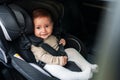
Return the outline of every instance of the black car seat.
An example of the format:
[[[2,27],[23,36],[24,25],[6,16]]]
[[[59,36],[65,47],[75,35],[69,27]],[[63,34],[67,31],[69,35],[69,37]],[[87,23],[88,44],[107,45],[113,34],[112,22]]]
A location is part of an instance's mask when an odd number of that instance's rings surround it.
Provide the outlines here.
[[[57,78],[52,77],[52,76],[41,68],[42,67],[37,66],[33,55],[28,56],[26,57],[30,57],[29,60],[25,61],[19,59],[15,57],[14,58],[14,54],[18,53],[18,52],[14,46],[17,42],[18,39],[20,39],[19,37],[23,36],[25,40],[26,39],[28,38],[25,36],[32,34],[33,28],[32,22],[30,17],[25,10],[18,6],[13,4],[11,4],[7,6],[5,5],[0,5],[0,37],[0,62],[2,62],[3,63],[5,67],[9,68],[11,67],[18,71],[21,74],[27,79],[30,80],[57,80]],[[67,35],[66,41],[67,40],[73,43],[74,44],[69,44],[69,42],[68,42],[66,47],[71,47],[71,46],[75,47],[79,52],[83,51],[84,55],[84,46],[80,40],[74,36],[70,35]],[[42,3],[46,5],[44,2]],[[48,5],[48,2],[47,3]]]

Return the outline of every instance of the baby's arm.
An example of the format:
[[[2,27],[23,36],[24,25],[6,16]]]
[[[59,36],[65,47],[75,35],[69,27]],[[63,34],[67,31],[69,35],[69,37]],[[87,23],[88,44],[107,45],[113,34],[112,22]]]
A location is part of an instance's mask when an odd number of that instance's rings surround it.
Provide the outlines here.
[[[39,61],[39,60],[44,62],[48,64],[55,64],[63,66],[67,63],[67,57],[65,56],[53,56],[45,51],[43,51],[45,50],[40,47],[37,47],[33,45],[31,47],[31,51],[32,51],[37,61]]]

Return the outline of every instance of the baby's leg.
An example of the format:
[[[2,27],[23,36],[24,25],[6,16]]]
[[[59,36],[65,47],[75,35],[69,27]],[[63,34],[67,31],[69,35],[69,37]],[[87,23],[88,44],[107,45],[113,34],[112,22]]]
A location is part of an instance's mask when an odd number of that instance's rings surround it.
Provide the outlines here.
[[[81,72],[74,72],[67,69],[59,65],[54,65],[46,64],[44,67],[45,71],[46,70],[54,76],[62,80],[89,80],[91,78],[92,74],[91,73],[91,69],[89,68],[88,67],[85,71]]]
[[[66,52],[68,56],[68,60],[70,61],[74,61],[81,69],[83,71],[88,67],[90,67],[93,72],[97,71],[97,69],[98,65],[96,64],[92,64],[87,61],[78,51],[73,48],[67,48],[69,49],[65,49],[65,53]]]

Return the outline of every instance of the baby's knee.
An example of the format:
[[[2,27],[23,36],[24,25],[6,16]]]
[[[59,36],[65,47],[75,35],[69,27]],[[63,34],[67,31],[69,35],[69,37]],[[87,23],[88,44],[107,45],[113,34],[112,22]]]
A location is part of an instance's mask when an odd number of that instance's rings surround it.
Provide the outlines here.
[[[66,48],[65,51],[69,51],[70,52],[76,50],[73,48]]]
[[[73,48],[69,48],[65,49],[65,51],[69,57],[70,56],[72,55],[72,57],[75,53],[76,55],[76,50]]]

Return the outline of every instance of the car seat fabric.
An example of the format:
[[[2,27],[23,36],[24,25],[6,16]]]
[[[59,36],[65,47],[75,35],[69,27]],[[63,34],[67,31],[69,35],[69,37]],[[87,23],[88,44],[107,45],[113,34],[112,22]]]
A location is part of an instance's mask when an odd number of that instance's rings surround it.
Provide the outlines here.
[[[28,80],[58,80],[49,76],[49,74],[46,73],[47,75],[44,74],[41,72],[41,70],[43,71],[42,68],[39,67],[41,69],[40,71],[37,69],[34,66],[37,66],[38,65],[32,64],[33,63],[30,64],[15,57],[12,58],[12,64],[16,70],[18,70],[21,73],[22,73],[22,75],[24,75]],[[32,66],[31,65],[32,65]],[[34,65],[34,66],[33,65]]]
[[[1,5],[0,8],[0,27],[2,31],[0,32],[4,34],[4,35],[0,37],[3,37],[4,36],[6,40],[11,41],[13,40],[11,39],[16,39],[20,34],[20,29],[15,19],[12,15],[11,12],[8,7],[4,6]],[[7,24],[6,25],[6,23],[7,23]]]
[[[35,58],[31,50],[30,51],[31,47],[31,43],[27,36],[24,34],[23,35],[14,41],[13,43],[15,46],[13,47],[15,47],[17,51],[24,60],[28,62],[34,62],[32,63],[36,62]]]
[[[23,32],[27,34],[31,34],[33,32],[33,28],[32,21],[26,12],[17,6],[13,5],[15,4],[10,4],[12,5],[9,5],[9,7],[5,6],[4,5],[0,6],[0,26],[4,35],[4,38],[5,36],[6,40],[11,41],[19,37]],[[12,8],[9,8],[10,7]]]
[[[5,48],[3,43],[1,39],[0,40],[0,62],[1,62],[6,65],[7,61],[8,62],[6,53],[7,49]]]
[[[12,10],[14,14],[18,24],[20,26],[20,30],[21,28],[22,30],[25,34],[32,34],[33,32],[33,26],[31,18],[26,11],[21,8],[20,7],[15,5],[16,4],[10,4],[9,6]],[[22,33],[22,32],[21,31],[21,33]]]
[[[8,41],[12,41],[12,39],[16,39],[19,34],[20,31],[18,25],[17,25],[15,20],[12,15],[10,11],[9,13],[9,8],[7,6],[1,5],[0,6],[0,60],[4,65],[8,67],[9,65],[8,66],[9,59],[9,55],[7,54],[9,49],[10,48],[8,43],[6,42]],[[14,31],[16,32],[11,32]]]
[[[14,17],[16,21],[16,23],[17,23],[20,30],[20,32],[18,36],[20,37],[16,40],[15,45],[18,45],[16,47],[20,48],[16,50],[18,50],[18,54],[19,52],[21,56],[28,62],[35,62],[34,56],[33,55],[29,47],[30,47],[29,43],[30,43],[26,36],[27,35],[34,33],[33,32],[33,28],[32,21],[30,17],[27,12],[18,6],[14,4],[9,4],[11,5],[7,5],[10,7],[10,11],[11,10]]]

